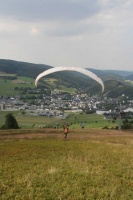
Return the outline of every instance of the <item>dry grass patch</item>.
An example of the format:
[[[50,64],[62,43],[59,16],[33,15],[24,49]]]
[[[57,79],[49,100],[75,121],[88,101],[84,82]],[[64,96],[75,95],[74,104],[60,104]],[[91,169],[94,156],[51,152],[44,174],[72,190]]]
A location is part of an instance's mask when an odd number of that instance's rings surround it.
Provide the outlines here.
[[[63,140],[63,133],[62,129],[57,130],[51,129],[38,129],[30,132],[21,130],[15,132],[12,130],[7,133],[1,134],[0,149],[0,199],[27,199],[34,200],[32,199],[47,200],[55,199],[60,200],[60,199],[73,200],[90,200],[97,199],[108,200],[106,199],[115,200],[113,199],[129,200],[133,199],[133,139],[132,132],[97,130],[73,130],[69,135],[68,140]]]

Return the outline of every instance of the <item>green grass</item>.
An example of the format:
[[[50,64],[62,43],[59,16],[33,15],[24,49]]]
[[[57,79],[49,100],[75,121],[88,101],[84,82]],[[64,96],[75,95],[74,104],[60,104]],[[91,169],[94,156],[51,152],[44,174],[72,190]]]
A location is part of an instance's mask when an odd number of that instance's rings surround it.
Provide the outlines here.
[[[69,127],[72,129],[81,128],[81,123],[84,122],[85,122],[85,127],[86,129],[91,128],[100,128],[100,129],[106,126],[110,127],[108,128],[116,127],[118,124],[119,123],[117,119],[113,124],[112,120],[105,120],[103,117],[103,115],[91,114],[76,114],[70,113],[68,117],[64,120],[57,118],[53,117],[37,116],[31,116],[27,114],[28,115],[22,115],[22,111],[1,111],[0,114],[0,128],[5,122],[5,115],[7,115],[9,113],[13,113],[14,117],[16,118],[19,125],[22,129],[29,128],[27,129],[33,128],[40,127],[38,126],[47,127],[45,126],[52,127],[56,127],[57,123],[59,127],[62,127],[64,123],[65,124],[69,124]]]
[[[114,123],[112,119],[108,120],[104,119],[103,115],[92,114],[78,113],[69,113],[68,117],[64,120],[57,121],[59,122],[57,123],[61,126],[65,123],[69,125],[69,127],[74,129],[77,128],[81,128],[81,125],[83,121],[85,124],[85,128],[102,128],[106,126],[110,127],[108,128],[116,127],[118,124],[119,123],[117,119]],[[52,122],[51,125],[52,127]]]
[[[6,79],[6,80],[1,77],[3,76],[0,76],[0,94],[3,95],[9,95],[7,96],[14,95],[22,93],[18,90],[14,90],[15,87],[22,88],[20,87],[27,88],[25,87],[35,88],[34,81],[34,79],[26,77],[20,76],[16,77],[19,79],[14,80],[10,80]],[[12,75],[11,73],[10,77]]]
[[[70,115],[66,120],[62,120],[57,118],[51,117],[53,118],[41,116],[34,116],[22,115],[20,111],[10,111],[11,113],[13,113],[19,124],[20,127],[21,125],[21,128],[32,128],[32,127],[34,123],[35,127],[40,126],[46,126],[48,125],[52,127],[56,126],[57,122],[59,126],[62,126],[65,122],[66,124],[68,123],[70,128],[80,128],[82,122],[85,122],[85,128],[102,128],[105,126],[106,126],[110,127],[118,125],[118,121],[117,121],[114,123],[112,123],[112,120],[107,120],[103,119],[103,116],[95,114],[89,114],[91,115],[83,114],[70,114]],[[5,117],[6,114],[9,113],[9,111],[7,112],[5,111],[1,111],[0,114],[1,121],[1,125],[4,123]],[[76,120],[75,118],[76,116]]]
[[[108,126],[110,128],[114,127],[118,125],[118,120],[114,121],[116,122],[111,122],[113,121],[112,119],[108,120],[107,119],[105,120],[103,115],[97,115],[96,113],[92,114],[78,113],[70,113],[70,114],[66,120],[65,119],[66,123],[67,123],[71,125],[70,127],[73,128],[80,128],[83,121],[85,124],[85,128],[103,128],[104,126]]]
[[[59,85],[59,91],[62,92],[68,92],[72,94],[76,93],[77,91],[77,89],[76,88],[68,87],[64,86],[66,85]]]
[[[8,199],[12,200],[17,199],[27,199],[31,200],[35,199],[44,200],[108,200],[129,200],[133,199],[133,137],[124,136],[129,141],[125,144],[121,136],[108,136],[105,138],[100,138],[97,133],[97,138],[88,140],[83,140],[81,141],[77,139],[73,140],[64,141],[60,139],[50,139],[46,138],[40,140],[36,139],[32,140],[0,140],[0,147],[0,200]],[[113,138],[114,143],[111,142]]]
[[[35,87],[35,79],[29,77],[21,76],[15,76],[18,78],[15,80],[9,80],[2,77],[5,76],[14,76],[14,74],[0,74],[0,94],[3,95],[8,95],[8,96],[12,95],[21,94],[21,91],[18,90],[14,90],[15,87],[22,88],[22,87],[24,88],[29,87],[34,89]],[[77,90],[73,88],[68,88],[64,86],[60,85],[59,86],[59,91],[63,92],[66,91],[73,93]],[[57,81],[56,79],[52,79],[46,78],[45,80],[49,85],[51,87],[56,88],[56,81]]]
[[[35,87],[34,83],[35,85],[35,79],[29,77],[21,76],[16,77],[20,80],[24,81],[25,82],[27,83],[25,84],[33,84],[34,88]],[[31,85],[31,87],[32,87],[32,86]]]
[[[41,126],[45,127],[47,125],[51,123],[53,123],[53,124],[57,122],[57,119],[56,118],[52,118],[43,116],[35,116],[25,115],[21,114],[24,112],[20,111],[1,111],[0,114],[0,128],[5,122],[5,117],[8,113],[12,113],[13,115],[16,119],[19,125],[22,129],[29,128],[27,129],[35,127],[34,128]]]
[[[76,88],[67,87],[64,85],[58,83],[58,89],[57,86],[57,81],[59,80],[52,78],[45,78],[45,81],[51,86],[57,89],[58,91],[63,92],[75,93],[77,90]]]
[[[14,84],[12,84],[12,80],[8,80],[4,81],[6,80],[0,78],[0,94],[3,95],[15,95],[16,93],[17,92],[13,90],[16,85]]]

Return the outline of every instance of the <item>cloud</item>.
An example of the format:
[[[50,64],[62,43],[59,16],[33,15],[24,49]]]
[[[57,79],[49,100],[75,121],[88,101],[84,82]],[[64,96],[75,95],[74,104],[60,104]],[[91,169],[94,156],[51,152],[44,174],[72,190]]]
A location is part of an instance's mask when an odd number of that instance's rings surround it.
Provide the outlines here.
[[[4,58],[43,63],[55,66],[66,65],[64,64],[85,66],[97,68],[112,68],[118,66],[121,68],[127,67],[132,68],[133,58],[132,59],[133,49],[133,44],[132,40],[133,32],[133,0],[52,0],[9,0],[11,1],[0,0],[0,44],[1,42],[0,53],[1,57]]]
[[[11,0],[8,2],[4,0],[0,0],[0,16],[5,19],[9,18],[16,21],[20,21],[20,23],[26,23],[30,22],[31,24],[38,23],[42,30],[45,29],[45,34],[53,35],[58,36],[67,36],[69,37],[75,35],[80,35],[86,33],[100,32],[106,29],[108,31],[117,29],[124,29],[127,25],[132,26],[132,14],[133,4],[131,0],[88,0],[90,1],[82,0],[48,0],[50,1],[44,0]],[[34,34],[38,34],[36,33],[34,28]],[[33,29],[30,33],[33,34]]]
[[[44,0],[16,0],[12,0],[8,1],[2,0],[0,2],[0,15],[3,16],[9,16],[15,18],[19,20],[32,20],[30,21],[37,20],[48,20],[46,19],[53,20],[74,20],[83,19],[91,16],[100,11],[100,3],[96,0],[88,0],[90,1],[82,0],[63,0],[65,1],[59,0],[48,0],[50,1]]]
[[[0,15],[3,16],[9,16],[13,18],[15,18],[19,20],[29,21],[42,20],[80,20],[88,18],[102,11],[102,10],[106,10],[124,6],[129,4],[130,6],[132,2],[131,0],[87,0],[89,1],[83,0],[31,0],[12,0],[8,1],[2,0],[0,2]]]

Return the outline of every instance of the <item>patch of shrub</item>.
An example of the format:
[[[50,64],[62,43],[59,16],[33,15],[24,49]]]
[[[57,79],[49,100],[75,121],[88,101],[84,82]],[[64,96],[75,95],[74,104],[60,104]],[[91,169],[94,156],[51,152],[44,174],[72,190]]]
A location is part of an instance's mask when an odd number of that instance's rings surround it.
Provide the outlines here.
[[[107,126],[105,126],[101,129],[109,129],[109,127]]]

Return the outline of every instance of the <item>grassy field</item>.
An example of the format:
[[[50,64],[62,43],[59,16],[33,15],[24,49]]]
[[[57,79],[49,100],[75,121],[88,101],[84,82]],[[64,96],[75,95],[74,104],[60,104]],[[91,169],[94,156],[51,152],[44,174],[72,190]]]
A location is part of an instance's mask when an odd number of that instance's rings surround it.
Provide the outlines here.
[[[24,112],[20,111],[1,111],[0,114],[0,126],[2,126],[5,122],[5,117],[8,113],[12,113],[13,115],[16,119],[19,125],[20,128],[21,126],[21,129],[25,129],[26,128],[30,129],[39,127],[44,126],[44,127],[49,124],[52,123],[54,124],[57,120],[56,118],[52,118],[43,116],[35,116],[25,115],[21,114]]]
[[[7,113],[13,113],[14,117],[16,118],[19,125],[22,129],[29,128],[27,129],[41,127],[56,127],[57,125],[62,128],[63,124],[68,124],[71,129],[80,128],[83,121],[85,124],[85,128],[100,128],[100,129],[106,126],[110,127],[108,128],[116,127],[118,124],[119,123],[117,119],[115,122],[111,119],[109,120],[105,120],[103,116],[104,115],[90,114],[82,114],[76,113],[78,114],[70,113],[66,119],[58,118],[54,117],[36,116],[30,116],[30,115],[29,111],[27,114],[23,115],[23,111],[1,111],[0,114],[0,127],[4,124],[5,120],[5,115],[7,115]]]
[[[67,119],[66,123],[70,124],[71,126],[71,128],[80,128],[82,123],[84,122],[85,124],[85,128],[102,128],[106,126],[110,127],[108,128],[116,127],[118,124],[119,123],[118,120],[114,121],[111,119],[107,120],[107,119],[105,120],[103,115],[97,115],[96,113],[92,114],[78,113],[70,113],[70,114]]]
[[[0,141],[0,199],[5,200],[5,199],[16,200],[24,199],[28,200],[65,200],[129,200],[133,199],[133,136],[132,132],[93,129],[87,130],[71,130],[66,142],[63,138],[62,130],[52,129],[39,129],[29,132],[28,130],[24,134],[24,130],[9,131],[10,133],[1,134]]]
[[[0,94],[3,95],[9,95],[7,96],[13,95],[20,94],[20,91],[16,90],[14,90],[15,87],[22,88],[20,87],[27,88],[25,87],[35,88],[34,81],[34,79],[26,77],[20,76],[18,76],[16,80],[10,80],[6,79],[6,81],[4,77],[3,79],[1,73],[0,75]],[[3,77],[4,75],[9,76],[8,74],[4,74]],[[13,76],[13,74],[10,74],[10,76]]]

